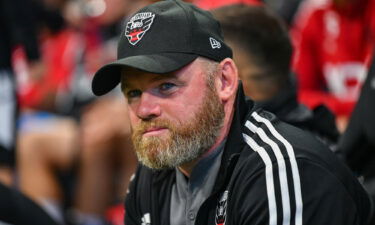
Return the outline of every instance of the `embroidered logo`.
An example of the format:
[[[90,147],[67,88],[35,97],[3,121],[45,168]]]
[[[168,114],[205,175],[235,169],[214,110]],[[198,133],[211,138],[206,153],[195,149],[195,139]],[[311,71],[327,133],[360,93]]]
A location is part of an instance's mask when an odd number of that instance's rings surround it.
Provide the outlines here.
[[[134,15],[126,25],[125,34],[130,44],[134,45],[138,43],[142,38],[146,32],[147,31],[149,30],[153,22],[155,16],[156,15],[150,12],[141,12],[143,13],[138,13]]]
[[[228,191],[225,191],[222,195],[216,209],[216,213],[215,220],[216,225],[224,225],[226,220],[226,211],[227,207]]]
[[[215,39],[211,37],[209,39],[212,49],[218,48],[219,50],[221,47],[221,43]]]
[[[151,225],[151,222],[150,213],[146,213],[146,215],[145,213],[141,219],[142,222],[141,225]]]

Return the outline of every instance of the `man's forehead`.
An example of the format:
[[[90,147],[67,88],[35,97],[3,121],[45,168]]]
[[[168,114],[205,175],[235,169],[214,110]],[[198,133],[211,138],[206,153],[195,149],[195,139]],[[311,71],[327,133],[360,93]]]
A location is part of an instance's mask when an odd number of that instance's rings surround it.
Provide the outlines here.
[[[121,73],[121,85],[124,87],[140,82],[146,82],[144,81],[155,82],[161,80],[172,78],[176,78],[177,76],[177,71],[173,72],[161,74],[152,73],[133,68],[124,68]]]
[[[194,75],[200,76],[205,73],[206,73],[208,69],[208,65],[211,61],[207,59],[202,57],[198,57],[197,59],[185,66],[175,71],[167,73],[160,74],[147,72],[140,69],[135,68],[131,67],[123,67],[121,74],[121,89],[129,88],[133,88],[135,86],[144,85],[143,81],[144,82],[156,82],[161,80],[172,79],[188,82],[188,80],[195,79],[198,77]]]

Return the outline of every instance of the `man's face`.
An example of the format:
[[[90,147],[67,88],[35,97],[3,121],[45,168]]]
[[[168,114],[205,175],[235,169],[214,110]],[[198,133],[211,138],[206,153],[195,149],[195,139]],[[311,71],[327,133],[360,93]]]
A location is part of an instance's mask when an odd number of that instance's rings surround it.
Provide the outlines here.
[[[214,88],[207,85],[207,78],[206,73],[216,73],[204,66],[202,59],[197,59],[192,63],[175,73],[159,75],[133,70],[126,72],[126,77],[122,79],[123,85],[123,91],[127,99],[129,104],[132,129],[132,139],[139,161],[150,168],[158,169],[175,167],[191,161],[198,158],[210,148],[215,142],[219,134],[223,123],[224,115],[224,111],[223,106]],[[211,79],[212,84],[215,82]]]

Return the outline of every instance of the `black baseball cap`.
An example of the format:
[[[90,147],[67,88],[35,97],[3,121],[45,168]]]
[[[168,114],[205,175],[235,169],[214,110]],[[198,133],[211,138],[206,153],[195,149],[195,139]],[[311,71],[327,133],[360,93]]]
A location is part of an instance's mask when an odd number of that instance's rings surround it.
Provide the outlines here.
[[[208,11],[202,10],[191,4],[176,0],[168,0],[151,4],[140,10],[127,20],[121,33],[118,45],[117,61],[108,64],[99,69],[94,76],[92,83],[92,90],[95,95],[99,96],[105,94],[114,88],[120,83],[121,77],[121,72],[123,67],[130,67],[152,73],[161,74],[175,71],[195,60],[199,55],[213,60],[219,62],[226,58],[232,58],[232,51],[224,42],[222,32],[219,24]]]

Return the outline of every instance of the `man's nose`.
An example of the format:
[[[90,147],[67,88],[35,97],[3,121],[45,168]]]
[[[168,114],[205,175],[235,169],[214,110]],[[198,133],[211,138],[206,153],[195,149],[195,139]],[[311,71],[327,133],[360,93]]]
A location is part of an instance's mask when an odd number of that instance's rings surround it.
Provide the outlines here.
[[[157,98],[158,97],[146,92],[143,92],[140,98],[140,100],[137,109],[137,116],[142,119],[152,119],[152,118],[160,116],[161,112],[161,109]]]

